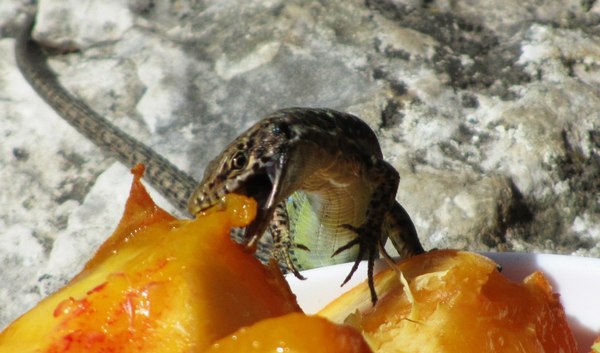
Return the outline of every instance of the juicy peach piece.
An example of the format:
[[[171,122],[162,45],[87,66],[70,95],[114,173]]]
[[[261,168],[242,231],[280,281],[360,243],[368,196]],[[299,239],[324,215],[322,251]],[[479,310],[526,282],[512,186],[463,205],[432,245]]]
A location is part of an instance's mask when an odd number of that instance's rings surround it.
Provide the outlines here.
[[[399,275],[390,269],[377,275],[375,281],[381,299],[374,308],[368,305],[369,292],[366,284],[356,287],[324,308],[319,314],[336,322],[349,323],[361,330],[375,352],[459,352],[463,353],[542,352],[577,352],[576,344],[559,299],[544,276],[536,271],[521,283],[511,282],[497,271],[495,263],[487,258],[473,253],[447,250],[430,252],[399,263],[398,267],[409,287],[403,286]],[[357,307],[363,309],[358,313],[353,313]]]
[[[367,353],[371,351],[361,335],[356,329],[346,325],[338,325],[317,316],[308,316],[297,313],[292,313],[281,317],[264,320],[247,328],[242,328],[231,335],[218,340],[205,353],[267,352],[326,353]]]
[[[41,302],[37,306],[14,322],[0,334],[0,353],[44,352],[48,353],[79,352],[148,352],[175,353],[201,351],[215,340],[262,319],[300,311],[295,299],[277,266],[265,267],[250,253],[230,240],[229,231],[232,223],[240,226],[248,223],[254,216],[256,205],[254,200],[233,196],[224,201],[225,208],[194,220],[177,220],[154,204],[139,181],[143,170],[138,167],[124,215],[116,231],[102,246],[81,272],[67,286]]]

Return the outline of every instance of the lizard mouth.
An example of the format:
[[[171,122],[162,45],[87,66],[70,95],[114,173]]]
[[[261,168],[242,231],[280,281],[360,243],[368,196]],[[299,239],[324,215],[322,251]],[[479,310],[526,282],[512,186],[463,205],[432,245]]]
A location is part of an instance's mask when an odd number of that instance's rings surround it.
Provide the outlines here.
[[[250,197],[254,198],[258,203],[257,214],[254,221],[244,229],[244,235],[247,248],[255,251],[258,241],[266,230],[272,218],[275,207],[282,197],[282,185],[285,178],[285,168],[282,168],[285,162],[285,156],[282,155],[264,164],[258,170],[254,170],[241,184],[236,191]]]
[[[274,184],[269,173],[265,170],[264,172],[254,174],[245,181],[242,187],[236,191],[255,199],[258,205],[255,220],[244,229],[244,236],[247,242],[247,246],[251,248],[255,247],[258,240],[266,230],[270,221],[273,210]]]

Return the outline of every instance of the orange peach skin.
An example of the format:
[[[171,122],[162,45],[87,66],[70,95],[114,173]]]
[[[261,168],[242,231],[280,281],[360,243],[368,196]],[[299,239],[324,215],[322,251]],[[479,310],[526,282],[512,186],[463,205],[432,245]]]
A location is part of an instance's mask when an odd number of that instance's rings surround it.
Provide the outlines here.
[[[41,302],[37,306],[14,322],[0,334],[0,353],[22,353],[35,352],[44,353],[146,352],[177,353],[202,351],[217,339],[230,334],[242,326],[249,325],[263,319],[300,311],[294,296],[276,266],[265,267],[250,254],[229,239],[230,225],[243,226],[253,219],[257,207],[252,199],[230,197],[224,210],[215,212],[192,221],[177,220],[154,204],[139,181],[144,168],[137,168],[130,196],[122,219],[116,231],[102,246],[81,272],[64,288]]]

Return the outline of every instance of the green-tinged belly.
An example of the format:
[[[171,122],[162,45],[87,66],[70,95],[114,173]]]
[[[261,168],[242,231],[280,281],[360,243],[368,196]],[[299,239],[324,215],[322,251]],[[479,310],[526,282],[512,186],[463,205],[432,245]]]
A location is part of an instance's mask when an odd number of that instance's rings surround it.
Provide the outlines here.
[[[364,221],[365,207],[368,203],[364,195],[350,194],[351,188],[333,189],[318,193],[309,193],[300,191],[293,194],[288,198],[287,206],[292,243],[306,246],[311,251],[307,251],[297,248],[293,248],[292,258],[299,269],[307,269],[354,261],[358,252],[357,245],[332,257],[333,253],[340,247],[357,237],[355,233],[342,227],[342,224],[360,225]]]

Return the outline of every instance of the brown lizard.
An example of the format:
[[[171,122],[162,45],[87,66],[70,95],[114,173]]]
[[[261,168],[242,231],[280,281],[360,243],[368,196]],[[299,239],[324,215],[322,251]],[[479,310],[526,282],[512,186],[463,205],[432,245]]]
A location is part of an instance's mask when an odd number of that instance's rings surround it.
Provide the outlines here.
[[[259,204],[259,216],[246,230],[245,236],[251,248],[268,228],[273,236],[273,255],[301,279],[297,266],[355,261],[343,284],[349,280],[364,257],[368,259],[368,277],[373,303],[377,300],[373,280],[373,265],[379,249],[386,256],[383,246],[388,237],[403,258],[424,252],[411,219],[403,208],[395,199],[400,174],[384,160],[376,135],[365,122],[352,115],[328,109],[290,108],[278,111],[261,120],[238,137],[206,168],[203,180],[190,199],[189,210],[195,214],[216,204],[226,193],[241,193],[255,198]],[[301,262],[294,255],[298,247],[306,253]]]

